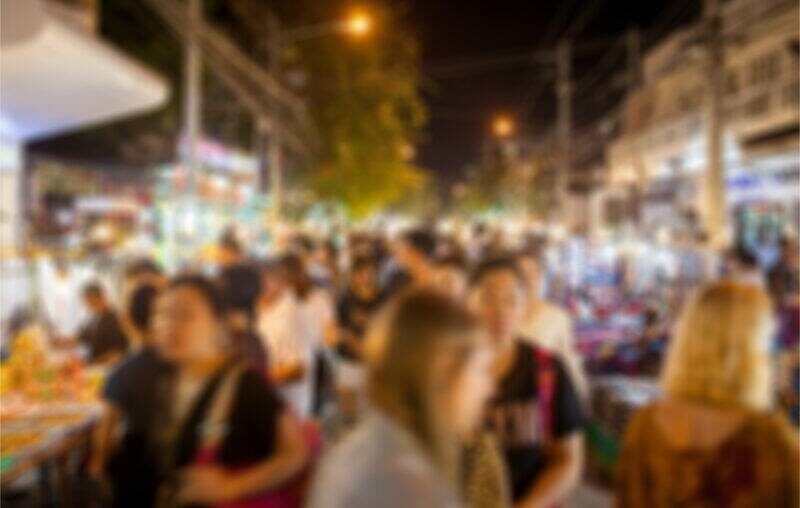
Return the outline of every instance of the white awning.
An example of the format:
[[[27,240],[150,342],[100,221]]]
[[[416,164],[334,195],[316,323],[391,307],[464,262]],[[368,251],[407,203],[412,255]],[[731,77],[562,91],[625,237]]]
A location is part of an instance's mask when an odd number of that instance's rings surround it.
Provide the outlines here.
[[[2,36],[0,47],[0,135],[19,141],[25,141],[121,118],[156,108],[165,102],[169,93],[168,84],[158,76],[97,38],[65,23],[47,12],[40,0],[0,0],[0,32]]]

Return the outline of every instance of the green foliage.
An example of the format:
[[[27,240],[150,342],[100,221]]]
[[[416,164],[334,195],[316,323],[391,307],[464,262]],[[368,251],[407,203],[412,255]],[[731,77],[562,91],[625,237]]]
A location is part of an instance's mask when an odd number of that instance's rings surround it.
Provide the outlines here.
[[[305,93],[319,143],[319,149],[312,163],[305,168],[305,179],[322,199],[341,200],[352,218],[362,218],[384,207],[401,202],[404,198],[421,190],[428,181],[427,174],[410,162],[410,153],[426,120],[426,111],[420,96],[419,52],[416,41],[400,27],[400,13],[377,1],[365,8],[374,21],[373,31],[362,39],[354,39],[342,33],[303,43],[300,48],[301,63],[309,78]],[[327,12],[327,17],[343,16],[342,12]]]

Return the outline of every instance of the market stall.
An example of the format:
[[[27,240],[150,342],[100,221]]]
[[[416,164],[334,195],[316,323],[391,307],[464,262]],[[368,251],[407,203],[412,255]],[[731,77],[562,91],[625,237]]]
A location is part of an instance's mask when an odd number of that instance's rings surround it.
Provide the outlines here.
[[[86,367],[75,350],[71,348],[53,349],[43,329],[31,324],[17,333],[12,340],[9,357],[0,366],[2,401],[0,408],[2,431],[0,435],[0,488],[13,490],[18,482],[33,473],[39,473],[39,486],[48,491],[53,487],[62,505],[69,506],[73,498],[72,485],[71,459],[87,452],[92,430],[102,413],[97,394],[104,378],[104,369],[100,367]],[[48,481],[48,471],[55,471],[54,483]]]

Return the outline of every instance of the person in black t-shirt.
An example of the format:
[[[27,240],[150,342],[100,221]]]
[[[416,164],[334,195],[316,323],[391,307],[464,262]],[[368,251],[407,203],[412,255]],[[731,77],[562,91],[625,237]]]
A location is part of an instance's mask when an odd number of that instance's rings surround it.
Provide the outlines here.
[[[263,376],[245,367],[229,354],[226,320],[226,301],[216,286],[204,277],[186,275],[173,279],[157,302],[154,317],[153,335],[160,354],[173,365],[172,374],[160,385],[152,409],[157,417],[150,436],[150,446],[159,451],[160,495],[173,500],[177,505],[194,504],[215,505],[245,501],[255,502],[284,486],[298,475],[307,464],[309,451],[301,426]]]
[[[148,434],[154,413],[153,404],[156,394],[156,382],[168,369],[152,344],[150,326],[154,304],[159,290],[153,285],[145,284],[130,294],[128,314],[131,325],[140,339],[142,347],[128,357],[111,372],[103,389],[102,398],[105,404],[104,415],[97,427],[89,469],[92,477],[99,479],[106,475],[111,482],[112,507],[135,507],[146,506],[151,502],[158,484],[158,479],[155,473],[156,461],[148,446]],[[120,425],[123,430],[119,442],[114,442],[115,430]]]
[[[372,257],[360,257],[353,260],[346,289],[337,302],[337,320],[339,328],[339,341],[336,347],[338,359],[336,367],[336,385],[339,401],[339,408],[344,421],[352,420],[358,412],[359,394],[363,387],[365,374],[362,362],[362,352],[364,336],[369,322],[382,303],[383,299],[378,287],[377,278],[377,267]]]
[[[88,350],[88,362],[93,363],[110,363],[116,359],[128,349],[128,340],[123,330],[118,317],[111,307],[101,286],[96,283],[91,283],[83,288],[83,295],[84,303],[92,315],[79,332],[78,339]]]
[[[512,259],[499,258],[478,264],[470,279],[470,303],[485,323],[488,337],[496,351],[496,390],[487,410],[486,427],[494,433],[502,448],[509,473],[514,503],[525,506],[547,506],[561,501],[578,482],[582,466],[582,418],[580,406],[575,390],[561,362],[551,353],[518,338],[516,334],[525,309],[525,278]]]
[[[384,286],[384,294],[388,297],[396,294],[407,287],[415,287],[428,286],[433,283],[433,258],[437,241],[433,234],[423,229],[413,229],[404,233],[393,245],[393,258],[397,265]]]

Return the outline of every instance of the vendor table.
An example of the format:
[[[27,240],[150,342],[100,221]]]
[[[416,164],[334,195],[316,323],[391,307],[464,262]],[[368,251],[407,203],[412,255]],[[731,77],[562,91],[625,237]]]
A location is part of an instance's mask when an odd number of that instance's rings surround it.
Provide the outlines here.
[[[87,449],[90,439],[92,430],[100,416],[100,407],[92,404],[52,403],[34,408],[19,414],[3,414],[2,419],[2,429],[0,436],[0,487],[6,488],[27,473],[38,470],[44,474],[45,468],[52,466],[55,473],[55,484],[60,506],[72,506],[74,498],[69,477],[69,458],[73,452]]]

